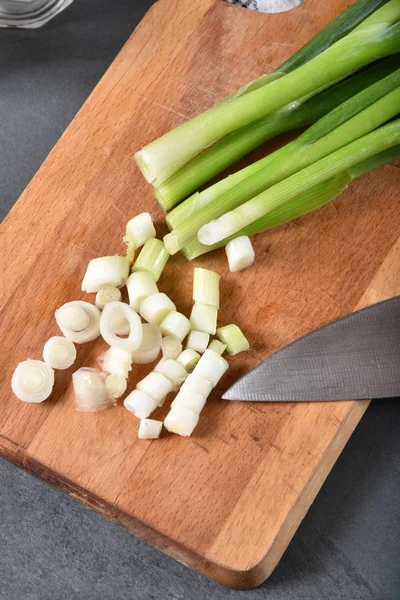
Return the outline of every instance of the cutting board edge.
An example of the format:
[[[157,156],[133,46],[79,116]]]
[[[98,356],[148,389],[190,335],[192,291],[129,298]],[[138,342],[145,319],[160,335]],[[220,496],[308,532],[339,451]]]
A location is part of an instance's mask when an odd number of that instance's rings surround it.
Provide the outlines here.
[[[340,454],[369,405],[370,401],[352,401],[346,420],[341,423],[336,434],[332,439],[312,477],[304,488],[282,528],[270,547],[266,549],[263,558],[252,565],[240,567],[219,563],[199,554],[135,518],[105,501],[99,502],[96,496],[44,465],[29,457],[25,449],[4,437],[0,433],[0,456],[57,490],[77,500],[114,524],[118,525],[198,573],[222,585],[236,589],[251,589],[262,584],[273,572]]]

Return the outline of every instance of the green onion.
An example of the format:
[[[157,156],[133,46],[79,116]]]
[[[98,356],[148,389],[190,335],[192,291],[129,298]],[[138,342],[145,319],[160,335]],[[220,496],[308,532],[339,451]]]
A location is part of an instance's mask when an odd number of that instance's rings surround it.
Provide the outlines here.
[[[205,226],[198,233],[199,240],[207,245],[215,243],[235,233],[291,199],[320,183],[352,167],[361,161],[400,143],[400,119],[397,119],[356,140],[325,157],[297,173],[283,180],[237,208]]]
[[[191,328],[197,331],[199,331],[214,335],[216,331],[217,316],[218,310],[215,306],[213,306],[199,302],[195,302],[193,306],[190,318]]]
[[[147,240],[142,249],[132,268],[132,272],[138,272],[143,271],[151,273],[157,283],[168,260],[169,256],[162,241],[155,238],[151,238]]]
[[[170,210],[175,204],[258,146],[282,132],[310,125],[356,94],[377,81],[385,77],[398,68],[399,56],[382,59],[358,73],[309,99],[303,99],[292,103],[228,135],[194,158],[154,190],[155,197],[163,210]],[[186,200],[166,216],[167,223],[170,229],[177,227],[180,222],[234,184],[236,174]],[[231,178],[231,186],[222,187]]]
[[[307,95],[336,80],[380,58],[397,52],[400,48],[400,3],[396,0],[391,0],[375,12],[353,31],[316,57],[289,74],[260,88],[227,103],[212,108],[184,123],[148,145],[135,155],[139,167],[147,180],[155,185],[160,184],[205,148],[227,134],[297,99]]]
[[[242,270],[252,265],[255,259],[255,253],[249,237],[247,236],[239,236],[234,239],[229,241],[226,246],[225,249],[230,271],[234,272]]]
[[[193,299],[195,302],[199,302],[219,308],[219,286],[220,276],[218,273],[202,268],[195,268],[193,276]]]
[[[187,348],[179,354],[176,360],[190,373],[195,367],[200,359],[200,354],[191,348]]]
[[[259,145],[284,131],[302,126],[303,123],[291,123],[293,116],[293,108],[298,113],[298,109],[291,104],[280,111],[259,120],[231,134],[207,149],[201,154],[186,164],[155,190],[155,196],[163,210],[168,210],[182,199]],[[281,76],[284,72],[289,73],[319,54],[348,33],[373,12],[389,0],[360,0],[351,6],[330,23],[272,74],[265,75],[241,88],[226,98],[222,102],[234,99],[245,93],[251,92]],[[317,114],[314,119],[311,112],[311,119],[305,125],[318,119],[323,113]],[[335,107],[331,106],[326,112]]]
[[[219,217],[260,193],[269,187],[375,128],[398,113],[400,101],[400,68],[393,73],[357,94],[326,115],[291,143],[240,172],[232,176],[238,183],[192,215],[178,227],[164,237],[164,243],[171,254],[175,253],[191,240],[202,225]],[[226,186],[230,184],[228,179]],[[243,175],[247,176],[240,180]]]
[[[218,328],[216,333],[218,338],[226,347],[228,354],[235,355],[250,348],[248,341],[238,326],[234,324],[231,324]]]
[[[212,351],[221,356],[225,351],[227,347],[227,346],[218,340],[213,340],[210,344],[208,348],[211,352]]]
[[[190,322],[188,318],[180,312],[176,311],[170,311],[160,324],[160,330],[163,336],[174,335],[182,342],[183,340],[188,334],[190,330]]]
[[[90,261],[87,267],[82,283],[81,290],[90,293],[96,293],[105,286],[112,286],[117,288],[121,288],[125,285],[129,272],[129,259],[125,256],[107,256],[97,258]]]
[[[206,350],[209,342],[210,334],[201,331],[192,330],[189,334],[187,341],[186,347],[192,349],[201,354]]]

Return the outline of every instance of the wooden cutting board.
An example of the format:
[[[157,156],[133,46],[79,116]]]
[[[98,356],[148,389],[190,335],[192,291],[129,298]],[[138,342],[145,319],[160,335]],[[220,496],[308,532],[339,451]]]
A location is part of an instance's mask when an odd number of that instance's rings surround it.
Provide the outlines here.
[[[349,4],[344,0],[327,3],[310,0],[291,12],[277,15],[263,15],[215,0],[159,0],[147,14],[6,219],[0,239],[3,271],[1,290],[1,343],[0,451],[3,456],[88,505],[203,574],[232,587],[250,587],[261,583],[273,570],[339,454],[365,410],[368,402],[277,404],[226,403],[219,398],[222,390],[262,359],[298,337],[350,311],[400,293],[400,216],[398,196],[400,169],[389,165],[353,184],[340,198],[313,214],[255,238],[256,261],[253,267],[238,274],[229,273],[222,250],[194,263],[215,269],[222,275],[221,323],[235,322],[241,326],[251,342],[252,350],[231,360],[232,367],[208,403],[192,439],[165,434],[159,441],[137,441],[138,421],[121,406],[98,415],[75,412],[70,371],[57,373],[55,390],[50,400],[40,405],[24,404],[11,395],[10,378],[16,363],[29,357],[40,358],[44,341],[58,333],[53,316],[55,308],[69,300],[84,298],[79,286],[90,258],[124,251],[120,242],[126,221],[142,210],[153,212],[160,235],[165,232],[164,220],[132,158],[136,150],[244,83],[276,67]],[[169,263],[159,284],[186,314],[190,309],[193,264],[178,256]],[[80,347],[74,370],[82,365],[91,366],[104,347],[100,340]],[[132,385],[150,369],[143,367],[134,369]]]

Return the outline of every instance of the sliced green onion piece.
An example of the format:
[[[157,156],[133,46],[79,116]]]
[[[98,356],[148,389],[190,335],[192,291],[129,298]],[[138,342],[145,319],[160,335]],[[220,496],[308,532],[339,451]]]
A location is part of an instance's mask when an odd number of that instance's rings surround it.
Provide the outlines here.
[[[119,288],[124,286],[129,274],[129,259],[125,256],[108,256],[94,259],[89,262],[81,287],[82,291],[89,293],[96,293],[103,287],[107,285]]]
[[[102,310],[107,303],[114,301],[121,301],[122,297],[120,290],[117,288],[109,285],[103,287],[98,291],[96,295],[95,302],[96,307]]]
[[[147,364],[156,360],[160,352],[161,348],[162,336],[159,327],[152,324],[146,323],[142,325],[142,341],[140,347],[132,353],[132,362],[136,364]]]
[[[43,359],[51,368],[63,370],[68,368],[75,362],[76,356],[76,349],[72,341],[62,336],[54,336],[45,343],[43,351]]]
[[[184,367],[176,360],[172,359],[162,359],[155,367],[154,371],[163,374],[166,378],[170,380],[173,386],[173,391],[176,391],[182,384],[185,380],[188,374]]]
[[[187,335],[190,330],[190,321],[186,316],[179,312],[175,311],[171,311],[163,320],[160,325],[160,329],[163,336],[174,335],[182,342]]]
[[[157,402],[157,406],[162,406],[166,397],[173,389],[173,385],[170,380],[161,373],[152,370],[147,376],[137,383],[136,388],[137,390],[141,391],[150,396]]]
[[[145,419],[156,409],[158,405],[156,400],[147,394],[141,391],[136,389],[131,392],[124,400],[124,407],[130,412],[140,419]]]
[[[127,380],[120,375],[112,374],[108,374],[105,381],[106,388],[109,394],[113,399],[117,399],[121,397],[125,392],[127,388]]]
[[[206,402],[206,398],[202,395],[193,391],[189,392],[181,389],[171,404],[171,407],[178,406],[184,406],[190,409],[199,415],[201,412]]]
[[[142,340],[142,324],[139,315],[127,304],[120,302],[112,302],[105,305],[100,318],[100,331],[103,338],[110,346],[115,346],[132,352],[138,349]],[[118,337],[114,332],[113,323],[120,319],[126,319],[129,323],[130,328],[128,337],[124,338]]]
[[[228,362],[221,356],[212,351],[207,349],[201,357],[194,371],[194,374],[199,375],[211,381],[214,387],[215,387],[229,367]]]
[[[140,439],[155,439],[159,438],[162,428],[162,422],[157,420],[149,419],[142,419],[139,426],[138,437]]]
[[[140,307],[140,315],[147,322],[159,325],[171,311],[176,311],[176,307],[166,294],[162,293],[155,293],[142,300]]]
[[[100,334],[100,319],[101,313],[97,307],[85,301],[74,301],[65,304],[55,311],[55,317],[57,324],[65,337],[75,343],[85,343],[96,339]]]
[[[226,245],[225,250],[227,257],[230,271],[234,272],[242,270],[250,266],[254,263],[255,257],[254,249],[248,236],[240,236],[232,240]]]
[[[194,269],[193,280],[193,300],[206,304],[212,305],[218,309],[220,301],[219,294],[219,287],[220,275],[213,271],[197,267]]]
[[[205,351],[208,345],[210,336],[209,334],[201,331],[192,330],[189,334],[186,347],[192,349],[201,354]]]
[[[190,395],[190,394],[194,393],[199,394],[205,399],[207,399],[211,392],[213,388],[213,384],[210,380],[195,373],[191,373],[187,378],[181,387],[181,391],[186,393]]]
[[[234,324],[231,324],[218,328],[216,333],[218,338],[226,347],[228,354],[235,355],[250,348],[249,342],[248,341],[238,326]]]
[[[110,374],[121,376],[127,379],[132,368],[132,355],[129,349],[125,349],[115,346],[111,346],[107,351],[99,356],[97,360],[102,370]]]
[[[144,212],[136,216],[129,221],[126,226],[126,233],[123,239],[133,251],[134,250],[145,244],[150,239],[156,237],[156,233],[151,216],[149,213]]]
[[[144,245],[132,268],[132,272],[144,271],[152,274],[156,283],[158,281],[168,260],[169,255],[162,241],[155,238],[150,238]]]
[[[161,347],[163,358],[168,359],[175,359],[181,354],[182,350],[182,344],[180,340],[174,335],[168,335],[163,338],[161,343]]]
[[[153,275],[146,271],[139,271],[131,274],[128,278],[126,285],[129,297],[129,305],[137,312],[139,312],[141,303],[144,299],[153,294],[158,293],[158,288]]]
[[[198,423],[199,419],[199,415],[192,410],[184,406],[176,405],[171,408],[164,421],[164,427],[171,432],[183,436],[190,436]]]
[[[20,400],[31,403],[40,403],[47,399],[51,394],[54,384],[54,372],[52,368],[44,362],[37,360],[27,360],[18,364],[12,376],[11,388],[13,392]]]
[[[193,349],[188,348],[181,352],[178,356],[176,360],[186,369],[186,371],[190,373],[195,367],[200,359],[200,355]]]
[[[106,409],[116,402],[110,396],[106,387],[105,382],[106,376],[97,369],[85,368],[79,368],[72,376],[73,384],[76,400],[76,410],[82,412],[96,412]]]
[[[218,340],[213,340],[210,344],[208,348],[210,350],[221,356],[225,351],[227,347],[226,345],[222,343]]]
[[[200,331],[211,334],[215,334],[216,330],[217,318],[218,309],[213,306],[199,302],[195,302],[193,306],[191,314],[190,319],[191,328],[195,330]]]

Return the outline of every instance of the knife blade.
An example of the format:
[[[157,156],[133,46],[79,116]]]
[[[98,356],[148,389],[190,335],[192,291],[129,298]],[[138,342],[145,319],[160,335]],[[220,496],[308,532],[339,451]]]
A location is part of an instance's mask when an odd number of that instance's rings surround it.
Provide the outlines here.
[[[400,295],[360,310],[326,325],[300,338],[273,354],[242,377],[226,391],[222,398],[228,400],[269,401],[309,401],[383,398],[400,396]]]

